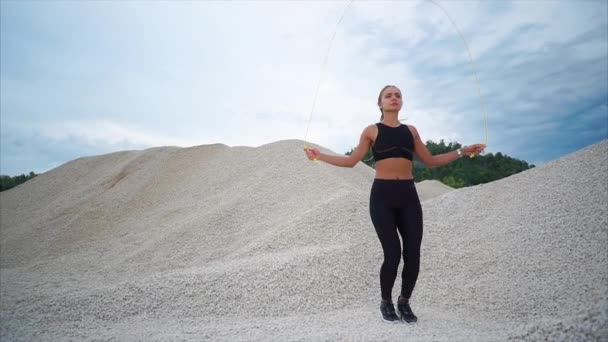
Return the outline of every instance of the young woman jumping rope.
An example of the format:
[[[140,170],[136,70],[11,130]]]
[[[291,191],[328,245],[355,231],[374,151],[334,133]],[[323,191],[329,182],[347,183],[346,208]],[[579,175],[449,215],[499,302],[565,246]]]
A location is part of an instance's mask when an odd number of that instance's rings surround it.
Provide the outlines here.
[[[482,143],[463,147],[458,150],[435,156],[431,155],[414,125],[402,125],[397,117],[402,106],[401,92],[397,87],[389,85],[382,89],[378,98],[378,105],[382,114],[380,122],[365,128],[361,135],[359,144],[350,156],[339,156],[323,154],[318,149],[305,147],[305,151],[308,158],[322,161],[332,165],[343,167],[354,167],[365,155],[371,147],[376,163],[376,173],[371,190],[369,206],[371,218],[383,250],[384,260],[380,270],[381,299],[380,310],[383,320],[392,323],[404,322],[411,323],[416,322],[417,318],[409,305],[409,300],[418,277],[420,261],[420,250],[423,231],[423,218],[421,204],[415,187],[412,168],[413,153],[429,168],[445,165],[463,156],[481,153],[486,146]],[[404,262],[401,291],[398,301],[397,310],[400,315],[396,314],[391,295],[402,253]],[[402,252],[398,233],[404,241],[404,247]]]

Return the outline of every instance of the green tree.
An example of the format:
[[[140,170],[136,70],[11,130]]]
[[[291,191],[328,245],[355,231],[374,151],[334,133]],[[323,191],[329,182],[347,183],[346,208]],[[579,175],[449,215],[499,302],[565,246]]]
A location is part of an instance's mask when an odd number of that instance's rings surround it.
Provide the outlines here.
[[[440,180],[443,184],[447,185],[453,188],[461,188],[465,186],[465,181],[460,178],[455,177],[451,175],[445,177]]]
[[[10,189],[31,179],[38,175],[33,172],[32,170],[28,175],[23,174],[16,176],[13,177],[5,175],[0,175],[0,192],[3,191]]]
[[[416,181],[431,180],[438,180],[447,185],[456,188],[482,184],[490,182],[507,177],[534,167],[534,165],[528,165],[527,162],[510,157],[498,151],[495,155],[491,153],[476,156],[473,158],[462,158],[443,166],[435,168],[428,168],[418,159],[414,157],[413,166],[413,170]],[[450,142],[446,144],[444,140],[441,140],[437,143],[433,141],[429,140],[425,144],[432,155],[437,155],[450,152],[462,147],[461,143],[455,142]],[[363,162],[373,168],[375,168],[375,161],[370,149],[363,159]],[[350,155],[354,149],[352,149],[345,154]]]
[[[370,148],[361,161],[368,165],[369,166],[375,169],[375,165],[376,163],[374,158],[373,157],[372,151],[371,148]],[[354,150],[354,148],[350,148],[352,149],[344,154],[348,155],[351,155]]]

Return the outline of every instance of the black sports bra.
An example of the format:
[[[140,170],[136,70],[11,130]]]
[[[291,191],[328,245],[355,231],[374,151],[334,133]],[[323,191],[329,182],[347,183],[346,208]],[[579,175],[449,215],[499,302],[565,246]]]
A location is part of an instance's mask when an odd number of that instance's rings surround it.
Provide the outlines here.
[[[402,124],[397,127],[388,126],[382,123],[376,123],[378,130],[378,134],[375,142],[371,149],[376,162],[389,158],[403,158],[413,161],[414,139],[407,125]]]

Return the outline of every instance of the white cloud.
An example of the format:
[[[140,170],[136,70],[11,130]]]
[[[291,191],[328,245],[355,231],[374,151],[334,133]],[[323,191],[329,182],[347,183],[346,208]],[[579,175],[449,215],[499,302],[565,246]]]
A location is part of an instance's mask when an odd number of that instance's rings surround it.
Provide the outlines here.
[[[354,1],[338,29],[324,74],[322,64],[334,29],[348,2],[205,1],[199,2],[89,2],[30,4],[24,7],[25,20],[15,16],[15,22],[25,26],[20,36],[2,37],[2,122],[45,127],[45,136],[59,141],[69,135],[106,146],[189,146],[208,143],[255,146],[283,139],[304,139],[318,81],[323,76],[307,139],[341,153],[357,144],[363,127],[378,121],[377,94],[384,85],[394,84],[402,88],[405,104],[400,117],[417,126],[424,140],[456,140],[467,145],[485,139],[482,111],[467,51],[447,16],[429,1]],[[545,123],[552,118],[563,119],[571,114],[567,106],[601,94],[608,86],[601,66],[588,66],[595,59],[607,58],[605,2],[528,1],[501,2],[439,1],[464,33],[478,67],[481,90],[485,97],[489,124],[510,125],[515,128],[489,126],[489,140],[495,150],[510,150],[516,126],[549,130],[556,128]],[[7,31],[3,13],[3,32],[21,32],[16,24]]]
[[[56,122],[42,126],[29,128],[40,132],[44,138],[58,141],[76,138],[88,145],[109,145],[120,146],[126,149],[157,146],[189,146],[206,143],[214,143],[211,139],[206,138],[197,141],[177,138],[173,136],[160,135],[156,132],[149,131],[126,124],[103,120],[96,121],[88,120],[82,120],[80,121],[66,121]]]

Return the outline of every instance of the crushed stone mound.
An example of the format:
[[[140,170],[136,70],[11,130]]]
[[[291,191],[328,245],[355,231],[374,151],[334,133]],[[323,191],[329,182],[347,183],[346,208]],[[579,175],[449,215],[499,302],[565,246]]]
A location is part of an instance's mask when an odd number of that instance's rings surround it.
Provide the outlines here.
[[[76,159],[0,194],[0,339],[5,340],[208,340],[244,341],[393,340],[406,337],[421,341],[568,340],[606,340],[608,300],[608,140],[595,144],[555,161],[489,184],[454,190],[442,188],[433,183],[417,185],[423,201],[424,225],[421,272],[411,303],[420,320],[416,326],[384,324],[379,319],[379,270],[382,260],[382,250],[370,220],[368,202],[374,171],[362,163],[351,169],[310,162],[304,157],[302,141],[288,140],[257,147],[230,147],[220,144],[187,148],[165,147]],[[397,278],[394,292],[397,297],[401,277]]]
[[[424,180],[416,183],[416,188],[421,202],[437,197],[438,197],[455,189],[436,180]]]

